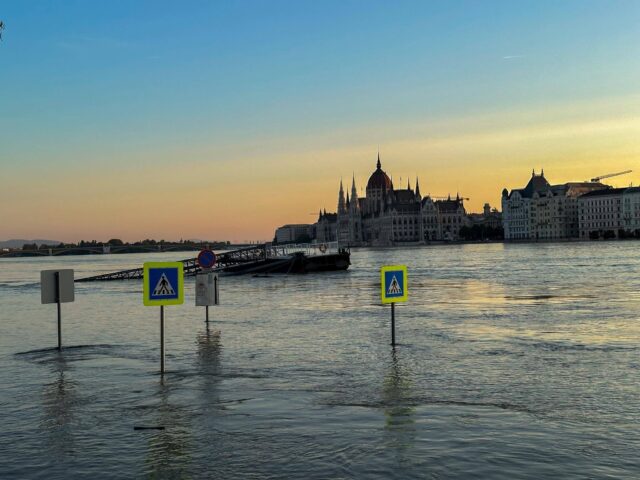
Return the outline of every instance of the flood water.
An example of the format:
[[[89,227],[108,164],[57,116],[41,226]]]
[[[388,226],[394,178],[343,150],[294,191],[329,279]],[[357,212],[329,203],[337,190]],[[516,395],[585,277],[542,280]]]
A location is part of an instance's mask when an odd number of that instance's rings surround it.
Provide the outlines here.
[[[62,305],[64,351],[56,352],[56,306],[40,304],[39,270],[53,268],[75,268],[77,277],[139,266],[145,261],[189,258],[185,253],[1,259],[0,269],[0,478],[69,478],[487,478],[640,478],[640,242],[599,243],[520,245],[453,245],[388,250],[354,249],[350,271],[302,276],[223,277],[220,286],[222,306],[211,308],[211,323],[206,329],[203,308],[194,306],[194,280],[187,279],[185,305],[166,307],[166,376],[159,376],[159,307],[143,307],[141,281],[76,284],[76,302]],[[390,308],[379,304],[379,267],[385,264],[406,264],[409,268],[409,302],[396,307],[398,347],[390,348]]]

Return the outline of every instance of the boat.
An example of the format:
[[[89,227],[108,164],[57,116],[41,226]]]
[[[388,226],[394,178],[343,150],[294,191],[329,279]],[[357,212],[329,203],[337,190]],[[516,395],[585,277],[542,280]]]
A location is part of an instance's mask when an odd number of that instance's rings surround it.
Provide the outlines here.
[[[268,274],[303,274],[321,272],[347,270],[351,264],[350,259],[350,251],[344,248],[329,252],[326,245],[327,252],[319,250],[315,252],[313,247],[296,245],[287,245],[285,246],[272,246],[271,249],[283,249],[283,251],[256,260],[225,266],[219,269],[221,274],[232,275],[252,274],[257,276]]]

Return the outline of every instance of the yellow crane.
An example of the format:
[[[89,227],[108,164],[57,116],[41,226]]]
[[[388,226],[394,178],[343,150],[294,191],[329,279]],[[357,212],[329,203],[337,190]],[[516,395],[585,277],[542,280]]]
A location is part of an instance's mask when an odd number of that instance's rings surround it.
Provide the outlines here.
[[[599,182],[603,179],[617,176],[627,174],[632,172],[632,170],[625,170],[625,171],[614,173],[607,174],[595,177],[591,179],[591,182]]]

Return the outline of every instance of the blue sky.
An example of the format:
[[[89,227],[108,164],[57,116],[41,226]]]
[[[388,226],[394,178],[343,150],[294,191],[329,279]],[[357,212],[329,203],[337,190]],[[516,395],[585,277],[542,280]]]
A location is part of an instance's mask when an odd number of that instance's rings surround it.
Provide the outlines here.
[[[6,25],[0,49],[0,88],[3,113],[0,117],[0,164],[13,185],[40,168],[64,172],[83,183],[94,179],[88,172],[108,166],[128,175],[140,175],[160,164],[170,179],[181,168],[194,169],[201,164],[239,171],[226,180],[226,187],[259,184],[250,171],[265,161],[274,169],[288,169],[291,162],[279,163],[278,157],[298,156],[313,175],[315,162],[325,158],[329,166],[345,165],[322,180],[334,180],[306,204],[332,207],[336,179],[355,170],[366,182],[367,170],[378,144],[387,158],[397,157],[406,174],[437,175],[437,164],[411,165],[408,153],[392,147],[415,125],[431,125],[431,131],[447,130],[463,136],[475,132],[474,117],[505,126],[515,117],[526,123],[542,122],[545,110],[562,119],[563,112],[588,111],[587,119],[599,119],[601,107],[615,119],[622,104],[625,118],[636,116],[640,81],[640,1],[371,2],[251,1],[238,2],[1,1],[0,17]],[[21,229],[18,217],[11,216],[17,228],[2,227],[0,236],[35,233],[36,223]],[[339,151],[358,147],[373,152],[360,158]],[[244,235],[267,236],[266,225]],[[289,221],[300,221],[300,212],[292,212]],[[529,160],[516,166],[530,172]],[[555,150],[552,142],[548,147],[552,165]],[[496,197],[505,182],[496,181]],[[442,126],[461,121],[464,127]],[[132,163],[143,170],[128,171]],[[625,149],[625,159],[636,154]],[[461,186],[458,179],[448,189]],[[111,182],[115,193],[120,183]]]

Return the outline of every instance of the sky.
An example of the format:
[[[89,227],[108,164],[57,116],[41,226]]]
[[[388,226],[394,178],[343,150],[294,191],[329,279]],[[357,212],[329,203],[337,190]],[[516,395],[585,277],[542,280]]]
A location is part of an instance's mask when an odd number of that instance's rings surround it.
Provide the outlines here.
[[[634,173],[610,179],[611,186],[640,185],[640,1],[626,1],[305,1],[44,1],[0,0],[0,18],[5,24],[0,49],[0,238],[46,238],[65,241],[118,238],[131,241],[146,239],[270,240],[277,225],[314,222],[320,208],[335,212],[340,179],[350,186],[354,176],[361,196],[380,152],[382,166],[398,186],[420,179],[421,193],[436,196],[461,193],[468,211],[480,211],[485,201],[499,208],[501,190],[524,187],[534,169],[543,169],[550,183],[585,180],[598,175],[630,169]]]

